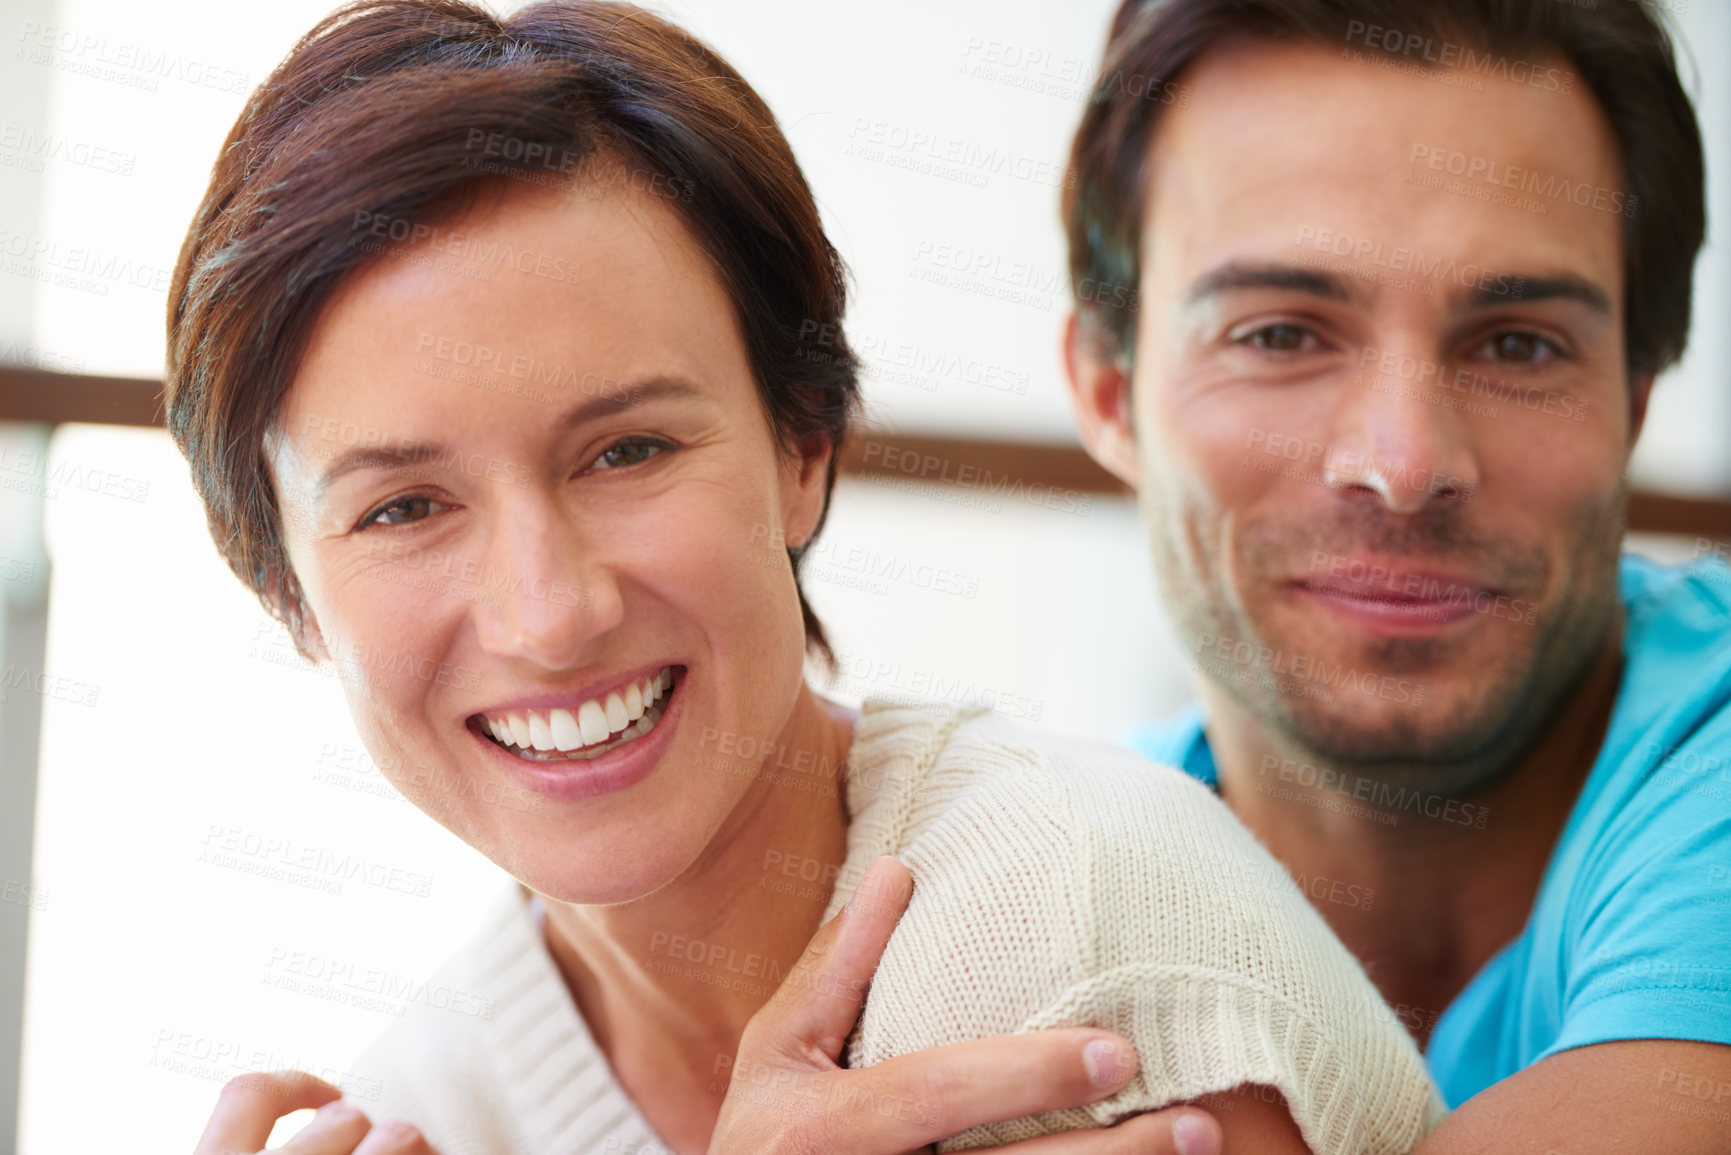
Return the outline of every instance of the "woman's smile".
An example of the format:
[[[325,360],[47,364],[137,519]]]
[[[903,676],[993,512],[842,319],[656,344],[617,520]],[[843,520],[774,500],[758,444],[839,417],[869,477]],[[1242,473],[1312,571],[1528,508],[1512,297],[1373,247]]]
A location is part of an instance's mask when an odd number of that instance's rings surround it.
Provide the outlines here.
[[[615,680],[605,692],[586,691],[550,701],[546,694],[532,700],[534,705],[518,702],[470,715],[465,724],[491,759],[503,765],[529,789],[547,797],[567,801],[595,797],[625,789],[645,779],[661,762],[678,728],[685,667],[664,666],[653,672]]]
[[[520,704],[489,709],[470,718],[499,744],[519,757],[532,761],[588,760],[648,733],[661,718],[674,681],[676,667],[665,666],[649,676],[633,676],[606,692],[573,696],[570,707]]]

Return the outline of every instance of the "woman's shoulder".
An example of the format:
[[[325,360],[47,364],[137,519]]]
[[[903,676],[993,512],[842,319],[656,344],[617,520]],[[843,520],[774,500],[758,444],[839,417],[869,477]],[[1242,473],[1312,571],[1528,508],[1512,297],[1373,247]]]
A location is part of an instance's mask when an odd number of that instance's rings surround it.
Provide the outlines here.
[[[1407,1150],[1431,1123],[1437,1104],[1419,1054],[1359,967],[1277,861],[1209,790],[1182,772],[1105,744],[1055,736],[979,712],[890,709],[869,710],[865,720],[881,730],[880,788],[867,811],[886,853],[898,854],[915,878],[914,895],[883,956],[857,1034],[850,1042],[850,1066],[864,1066],[928,1046],[1057,1026],[1104,1026],[1135,1041],[1145,1065],[1131,1087],[1102,1106],[971,1132],[963,1146],[1005,1142],[1077,1126],[1094,1126],[1228,1086],[1255,1084],[1279,1088],[1317,1151]]]
[[[981,708],[872,701],[865,703],[847,764],[850,813],[870,818],[905,843],[936,826],[989,817],[995,824],[1028,825],[1065,844],[1098,831],[1154,834],[1169,830],[1174,822],[1194,824],[1207,831],[1230,830],[1236,823],[1212,792],[1182,771],[1152,762],[1136,752],[1103,742],[1048,732]]]
[[[1214,792],[1184,772],[1106,743],[1040,731],[986,711],[893,706],[867,710],[882,756],[867,764],[875,773],[850,838],[849,864],[862,871],[877,854],[899,855],[916,878],[916,903],[933,916],[928,942],[952,950],[962,926],[1014,919],[1022,913],[1041,912],[1050,963],[1077,979],[1122,965],[1134,965],[1176,946],[1166,936],[1197,937],[1194,960],[1222,974],[1234,971],[1243,939],[1272,935],[1275,942],[1354,973],[1359,970],[1285,869]],[[1276,991],[1293,985],[1285,966],[1258,974]],[[1018,954],[1026,945],[999,939],[993,949]]]
[[[959,987],[1001,991],[1008,996],[988,1024],[995,1032],[1021,1029],[1034,1004],[1117,965],[1167,953],[1160,941],[1177,926],[1171,912],[1187,912],[1179,931],[1225,942],[1254,927],[1316,921],[1288,877],[1216,796],[1185,773],[1104,743],[1051,734],[981,710],[867,703],[848,765],[851,810],[849,847],[833,904],[844,902],[872,860],[885,853],[899,857],[915,878],[915,893],[893,946],[912,971],[943,973]],[[901,988],[916,998],[918,983]]]

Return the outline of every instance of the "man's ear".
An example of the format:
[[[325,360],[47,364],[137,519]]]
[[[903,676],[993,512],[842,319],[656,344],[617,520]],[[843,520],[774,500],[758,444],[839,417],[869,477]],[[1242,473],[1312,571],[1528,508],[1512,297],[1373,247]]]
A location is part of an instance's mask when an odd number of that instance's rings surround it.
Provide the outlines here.
[[[828,431],[816,431],[801,438],[796,444],[796,455],[789,460],[783,483],[783,530],[786,548],[797,549],[806,544],[815,533],[822,520],[827,497],[826,488],[829,467],[834,451],[834,443]]]
[[[1130,407],[1131,376],[1126,357],[1107,352],[1103,339],[1073,310],[1067,320],[1064,335],[1064,354],[1067,382],[1082,442],[1092,458],[1109,471],[1135,489],[1140,477]]]
[[[1644,426],[1656,374],[1649,370],[1630,376],[1630,425],[1629,446],[1632,451]]]

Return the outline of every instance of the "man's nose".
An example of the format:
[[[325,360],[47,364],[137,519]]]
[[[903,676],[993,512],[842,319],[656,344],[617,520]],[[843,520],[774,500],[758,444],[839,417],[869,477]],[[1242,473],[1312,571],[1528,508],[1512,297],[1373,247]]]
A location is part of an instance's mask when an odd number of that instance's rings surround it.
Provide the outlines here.
[[[1470,418],[1439,402],[1448,400],[1440,385],[1449,369],[1438,354],[1412,350],[1367,350],[1366,370],[1345,388],[1334,411],[1323,472],[1330,486],[1346,494],[1374,495],[1391,513],[1416,513],[1438,502],[1468,500],[1481,483]]]

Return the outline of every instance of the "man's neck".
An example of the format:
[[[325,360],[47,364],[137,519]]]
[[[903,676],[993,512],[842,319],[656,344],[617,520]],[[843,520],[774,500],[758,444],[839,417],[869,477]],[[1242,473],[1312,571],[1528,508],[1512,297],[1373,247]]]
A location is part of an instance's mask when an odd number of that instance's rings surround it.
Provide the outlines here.
[[[1433,798],[1414,788],[1346,791],[1319,782],[1319,773],[1293,774],[1272,785],[1265,767],[1290,764],[1292,749],[1275,743],[1252,716],[1224,694],[1208,693],[1208,732],[1224,800],[1290,872],[1316,908],[1359,960],[1421,1045],[1444,1009],[1483,965],[1524,927],[1549,859],[1600,748],[1616,701],[1621,665],[1621,615],[1608,638],[1536,739],[1510,754],[1507,769],[1469,792]],[[1310,756],[1306,762],[1326,771],[1327,760]]]
[[[675,880],[643,899],[607,906],[579,906],[547,900],[547,942],[592,1034],[621,1084],[663,1140],[676,1151],[705,1150],[729,1080],[732,1060],[745,1025],[767,1000],[816,932],[833,886],[828,873],[790,894],[763,888],[781,877],[765,873],[766,850],[778,853],[777,860],[839,864],[845,855],[847,819],[840,788],[829,795],[781,788],[774,774],[760,775],[696,862]],[[822,764],[842,766],[851,746],[852,718],[802,688],[798,705],[774,749],[808,751]]]

